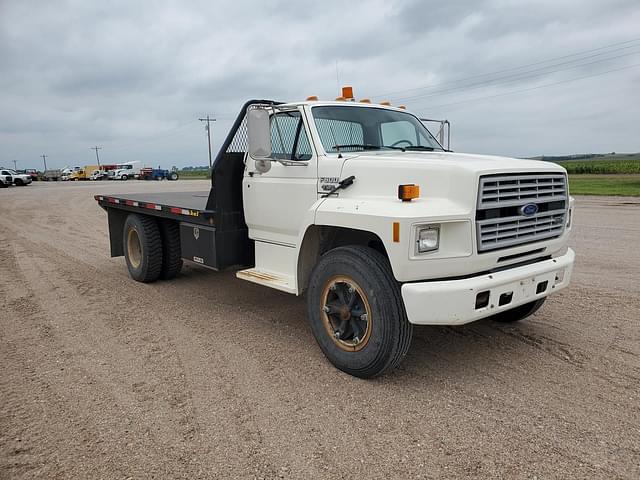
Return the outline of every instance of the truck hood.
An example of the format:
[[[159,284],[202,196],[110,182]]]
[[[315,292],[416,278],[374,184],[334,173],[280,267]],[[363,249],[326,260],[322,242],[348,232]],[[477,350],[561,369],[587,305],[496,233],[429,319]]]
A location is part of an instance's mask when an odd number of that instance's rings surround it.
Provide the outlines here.
[[[384,151],[353,156],[345,159],[340,177],[356,176],[354,184],[340,192],[341,198],[367,198],[380,200],[388,198],[398,202],[398,184],[415,184],[420,186],[420,199],[439,198],[458,203],[472,209],[476,200],[479,176],[502,173],[543,172],[566,173],[564,168],[556,164],[548,162],[493,156],[446,152],[390,152]]]

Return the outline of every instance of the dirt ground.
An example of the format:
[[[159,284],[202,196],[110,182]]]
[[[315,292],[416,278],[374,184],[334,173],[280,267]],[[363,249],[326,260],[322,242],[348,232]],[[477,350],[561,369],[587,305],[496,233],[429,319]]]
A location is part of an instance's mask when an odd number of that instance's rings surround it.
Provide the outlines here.
[[[640,478],[640,199],[579,197],[571,243],[578,253],[572,287],[551,298],[538,314],[515,326],[482,321],[459,328],[417,327],[410,352],[399,370],[371,382],[352,378],[334,369],[322,356],[305,319],[305,300],[238,280],[234,276],[188,265],[178,279],[146,285],[129,280],[123,258],[109,258],[106,216],[93,199],[93,193],[207,189],[206,181],[43,184],[0,190],[0,478],[492,478]]]

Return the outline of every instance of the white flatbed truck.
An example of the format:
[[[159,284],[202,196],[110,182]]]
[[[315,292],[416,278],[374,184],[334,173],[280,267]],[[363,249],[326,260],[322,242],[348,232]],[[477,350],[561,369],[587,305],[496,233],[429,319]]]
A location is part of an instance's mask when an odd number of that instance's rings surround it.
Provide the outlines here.
[[[358,377],[371,378],[397,366],[410,348],[413,325],[460,325],[488,317],[505,322],[521,320],[536,311],[549,295],[569,285],[575,253],[567,247],[573,207],[564,168],[548,162],[456,153],[445,150],[415,116],[404,109],[345,98],[327,102],[312,98],[302,102],[248,101],[242,108],[213,164],[210,192],[103,195],[94,197],[107,212],[112,256],[124,256],[131,277],[144,283],[176,277],[184,260],[217,270],[236,269],[238,278],[297,295],[306,294],[311,330],[324,354],[339,369]]]

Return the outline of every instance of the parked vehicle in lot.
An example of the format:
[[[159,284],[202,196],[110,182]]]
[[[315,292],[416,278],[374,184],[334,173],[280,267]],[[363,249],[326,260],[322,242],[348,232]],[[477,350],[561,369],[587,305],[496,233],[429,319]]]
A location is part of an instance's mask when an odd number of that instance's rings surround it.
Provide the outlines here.
[[[12,185],[13,183],[13,179],[11,175],[7,172],[6,174],[4,170],[0,170],[0,188],[6,188]]]
[[[0,174],[6,177],[10,176],[12,179],[14,185],[19,186],[26,186],[32,183],[32,177],[28,174],[22,174],[18,173],[14,170],[10,169],[0,169]]]
[[[99,169],[101,170],[94,170],[91,174],[89,178],[91,180],[95,181],[108,179],[108,172],[105,170]]]
[[[173,181],[178,180],[179,176],[177,171],[171,171],[167,169],[162,169],[160,168],[156,169],[148,167],[140,169],[140,173],[139,180],[169,180]]]
[[[125,180],[125,181],[129,179],[138,178],[140,174],[140,169],[137,165],[141,162],[136,161],[123,164],[118,164],[117,168],[109,171],[108,173],[109,179],[118,180]]]
[[[98,165],[89,165],[80,168],[71,172],[66,180],[74,181],[87,180],[90,178],[94,171],[101,169]]]
[[[556,163],[459,153],[443,149],[417,117],[402,108],[340,99],[334,102],[310,100],[283,104],[266,100],[249,100],[242,109],[214,162],[210,192],[103,195],[94,197],[108,213],[111,256],[124,256],[131,277],[141,283],[176,277],[185,260],[217,270],[234,268],[238,278],[296,295],[306,294],[308,315],[312,332],[325,355],[337,368],[359,377],[374,377],[399,364],[410,346],[413,324],[458,325],[489,317],[502,322],[520,321],[540,308],[547,296],[569,285],[575,253],[567,247],[574,201],[569,195],[566,171]]]
[[[62,179],[62,171],[58,169],[48,169],[50,170],[46,170],[43,174],[43,180],[46,181],[58,181]]]
[[[25,173],[31,176],[32,180],[33,181],[37,181],[39,177],[39,172],[35,169],[25,169],[24,173]]]

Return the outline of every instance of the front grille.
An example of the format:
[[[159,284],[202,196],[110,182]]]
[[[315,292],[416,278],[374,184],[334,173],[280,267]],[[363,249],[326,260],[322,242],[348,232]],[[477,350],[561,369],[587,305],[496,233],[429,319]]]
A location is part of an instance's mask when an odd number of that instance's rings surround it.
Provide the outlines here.
[[[502,175],[481,177],[478,208],[483,209],[495,207],[515,206],[530,203],[550,202],[556,200],[567,200],[567,195],[565,174],[551,174],[531,175],[517,174],[515,175]]]
[[[478,252],[500,249],[560,236],[565,228],[568,199],[567,183],[565,174],[544,173],[540,174],[484,175],[480,180],[476,218],[478,246]],[[535,203],[535,213],[527,215],[523,213],[523,206]]]

